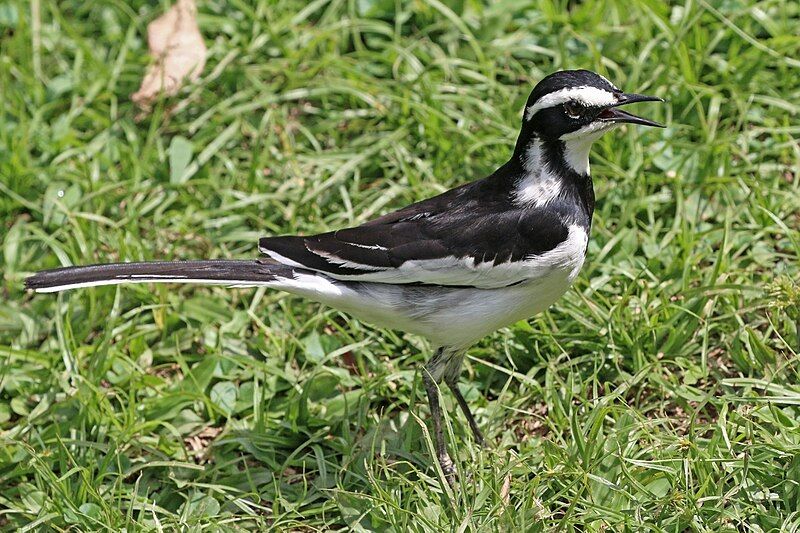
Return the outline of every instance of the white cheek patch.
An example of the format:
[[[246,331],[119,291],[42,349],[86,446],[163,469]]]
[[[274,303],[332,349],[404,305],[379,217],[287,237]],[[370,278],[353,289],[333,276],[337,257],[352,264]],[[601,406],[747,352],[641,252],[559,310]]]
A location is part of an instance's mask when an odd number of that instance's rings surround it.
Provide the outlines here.
[[[540,110],[563,104],[569,101],[577,101],[588,107],[603,106],[610,106],[617,103],[617,98],[614,93],[603,89],[587,86],[565,88],[543,96],[532,105],[527,108],[525,117],[528,121]]]

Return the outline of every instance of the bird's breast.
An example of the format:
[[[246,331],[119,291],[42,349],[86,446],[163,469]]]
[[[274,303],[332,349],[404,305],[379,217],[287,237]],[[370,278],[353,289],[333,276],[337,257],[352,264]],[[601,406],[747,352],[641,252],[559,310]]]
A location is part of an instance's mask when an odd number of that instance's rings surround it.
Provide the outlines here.
[[[535,285],[540,279],[559,279],[563,277],[569,284],[577,277],[585,258],[588,242],[588,229],[576,223],[568,227],[567,237],[554,248],[543,253],[529,257],[522,261],[523,268],[527,269],[527,283]]]

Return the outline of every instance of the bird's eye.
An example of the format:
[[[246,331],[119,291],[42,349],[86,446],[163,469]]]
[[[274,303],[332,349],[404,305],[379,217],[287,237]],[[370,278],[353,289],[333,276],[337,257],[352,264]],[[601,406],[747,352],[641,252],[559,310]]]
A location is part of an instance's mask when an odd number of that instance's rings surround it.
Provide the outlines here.
[[[584,107],[576,102],[568,102],[564,104],[564,109],[568,116],[574,119],[580,118],[584,111]]]

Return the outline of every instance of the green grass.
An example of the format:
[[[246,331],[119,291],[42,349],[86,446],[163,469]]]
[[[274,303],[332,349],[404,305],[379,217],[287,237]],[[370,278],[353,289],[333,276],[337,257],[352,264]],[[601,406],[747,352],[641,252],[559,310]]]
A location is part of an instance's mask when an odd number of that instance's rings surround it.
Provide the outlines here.
[[[168,2],[0,1],[0,253],[3,274],[0,304],[0,528],[53,531],[210,529],[365,530],[788,531],[800,528],[800,230],[800,4],[792,0],[696,0],[668,7],[657,1],[504,1],[488,8],[473,1],[322,0],[314,2],[200,1],[200,23],[210,50],[204,77],[139,122],[129,97],[148,63],[144,29]],[[552,70],[577,67],[597,69],[625,89],[661,95],[668,104],[641,112],[669,124],[668,130],[621,129],[597,142],[592,158],[598,205],[587,262],[574,288],[548,312],[488,337],[471,350],[461,384],[493,447],[479,450],[450,396],[445,394],[450,448],[460,470],[461,490],[450,492],[435,470],[418,370],[430,349],[420,338],[371,328],[329,309],[275,292],[155,286],[106,287],[52,296],[23,293],[22,278],[39,268],[118,260],[254,257],[259,235],[322,231],[356,223],[487,174],[508,157],[530,86]]]

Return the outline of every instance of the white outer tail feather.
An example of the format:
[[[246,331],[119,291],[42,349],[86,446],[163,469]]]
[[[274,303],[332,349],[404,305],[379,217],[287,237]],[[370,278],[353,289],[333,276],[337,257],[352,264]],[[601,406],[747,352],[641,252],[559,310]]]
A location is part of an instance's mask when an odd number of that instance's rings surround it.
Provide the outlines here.
[[[142,277],[129,278],[110,279],[59,285],[33,289],[38,293],[49,293],[60,292],[73,289],[85,288],[101,286],[127,284],[148,283],[169,283],[190,284],[213,285],[225,286],[231,288],[249,288],[259,286],[267,286],[271,284],[275,285],[275,280],[260,282],[244,282],[240,280],[210,280],[172,277],[166,278],[151,277],[141,276]]]
[[[147,262],[123,263],[70,267],[39,272],[26,279],[26,287],[41,293],[49,293],[87,287],[135,283],[183,283],[245,287],[275,285],[279,278],[292,278],[295,272],[291,267],[267,260],[204,260],[200,261]]]

